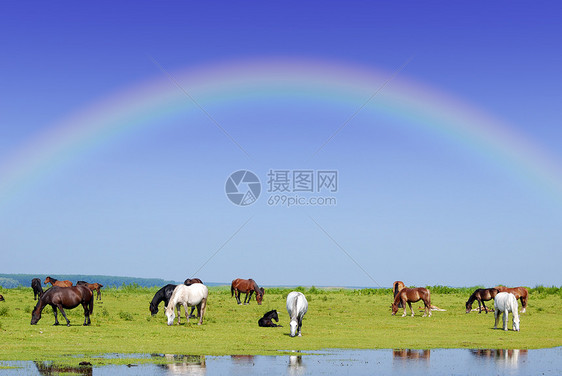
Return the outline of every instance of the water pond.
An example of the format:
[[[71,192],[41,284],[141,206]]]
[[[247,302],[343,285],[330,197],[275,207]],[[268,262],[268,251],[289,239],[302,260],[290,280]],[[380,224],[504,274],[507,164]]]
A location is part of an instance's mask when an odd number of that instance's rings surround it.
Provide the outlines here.
[[[148,354],[104,354],[99,356],[105,358],[131,358],[131,364],[101,366],[79,365],[78,359],[76,367],[61,367],[49,362],[13,361],[15,362],[0,361],[0,375],[54,375],[59,374],[100,375],[210,375],[225,374],[246,376],[268,374],[307,375],[373,375],[471,375],[484,374],[507,375],[562,375],[562,347],[557,348],[532,350],[471,349],[395,350],[329,350],[312,352],[304,355],[294,351],[294,355],[266,356],[233,355],[229,356],[203,356]],[[159,360],[166,360],[168,364],[135,364],[135,360],[140,358]]]

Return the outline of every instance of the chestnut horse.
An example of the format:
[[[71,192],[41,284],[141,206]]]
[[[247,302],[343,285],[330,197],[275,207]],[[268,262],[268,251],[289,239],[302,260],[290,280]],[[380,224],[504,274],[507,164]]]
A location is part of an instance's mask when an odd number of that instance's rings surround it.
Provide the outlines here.
[[[68,326],[70,326],[70,322],[67,317],[63,308],[70,309],[74,308],[81,304],[83,306],[85,319],[83,325],[88,325],[91,323],[90,316],[93,312],[94,300],[92,291],[84,285],[78,285],[80,286],[68,287],[57,287],[55,286],[47,290],[40,298],[32,312],[31,325],[35,325],[40,320],[42,310],[48,305],[52,305],[55,318],[55,322],[54,325],[59,325],[57,317],[57,308],[59,309],[66,321]]]
[[[515,295],[516,299],[520,299],[522,306],[521,314],[526,312],[526,310],[528,299],[528,291],[526,288],[522,287],[518,287],[510,288],[503,286],[496,286],[495,288],[501,292],[506,292],[511,293]]]
[[[73,286],[72,282],[68,280],[60,281],[56,279],[49,276],[45,278],[44,284],[52,283],[52,286],[63,287],[69,287]]]
[[[1,294],[0,296],[0,301],[4,301],[5,300],[3,296]]]
[[[398,306],[400,302],[402,303],[404,310],[402,317],[406,317],[406,302],[410,308],[412,318],[414,315],[414,311],[412,308],[411,303],[423,300],[425,307],[425,312],[423,316],[424,318],[427,314],[431,318],[431,312],[430,291],[425,288],[403,288],[397,295],[392,305],[392,315],[395,315],[399,308]]]
[[[96,283],[91,284],[85,281],[78,281],[77,280],[76,285],[84,285],[88,287],[92,292],[95,291],[97,292],[96,296],[96,300],[101,300],[101,289],[103,286],[102,284]]]
[[[240,297],[240,293],[246,293],[246,296],[244,300],[244,305],[249,304],[251,297],[254,292],[256,293],[256,300],[259,306],[260,304],[261,306],[264,293],[264,289],[259,287],[256,282],[252,279],[234,279],[231,284],[231,297],[235,295],[238,304],[241,305]]]
[[[471,312],[472,308],[472,303],[476,300],[478,301],[479,309],[479,313],[481,313],[482,305],[487,315],[488,310],[483,301],[488,301],[494,299],[499,292],[499,290],[495,288],[489,288],[487,289],[479,289],[475,290],[468,300],[465,305],[466,309],[466,313]]]
[[[395,298],[399,291],[400,291],[405,288],[405,284],[401,281],[395,281],[393,284],[393,290],[394,298]],[[399,304],[399,308],[403,308],[402,305],[401,301]]]

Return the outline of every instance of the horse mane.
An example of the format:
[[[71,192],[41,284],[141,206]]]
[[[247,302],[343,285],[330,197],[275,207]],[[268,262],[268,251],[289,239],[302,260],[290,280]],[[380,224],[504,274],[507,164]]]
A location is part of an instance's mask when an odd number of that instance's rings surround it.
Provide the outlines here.
[[[261,290],[257,283],[252,279],[248,279],[248,281],[250,281],[252,283],[253,289],[256,293],[257,294],[263,295]]]
[[[400,295],[401,295],[400,293],[404,290],[406,290],[406,286],[405,288],[399,291],[394,298],[394,300],[393,304],[398,304],[400,301],[401,300]]]
[[[476,300],[476,296],[477,292],[478,292],[482,289],[479,289],[475,290],[469,298],[467,302],[466,303],[466,304],[470,304]]]
[[[58,279],[48,276],[47,278],[49,278],[53,283],[58,281]]]

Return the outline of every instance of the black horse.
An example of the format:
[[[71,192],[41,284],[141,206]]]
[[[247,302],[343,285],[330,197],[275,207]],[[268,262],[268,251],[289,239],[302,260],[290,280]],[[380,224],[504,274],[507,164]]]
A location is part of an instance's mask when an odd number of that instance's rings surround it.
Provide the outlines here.
[[[273,322],[274,319],[277,323],[279,321],[278,316],[278,314],[276,310],[272,310],[264,314],[264,316],[258,320],[258,325],[261,327],[283,327],[280,325],[278,325]]]
[[[59,287],[53,286],[44,293],[39,299],[32,313],[31,325],[35,325],[40,320],[42,311],[46,305],[52,305],[55,318],[55,325],[59,325],[57,317],[57,308],[59,309],[66,321],[68,326],[70,326],[70,322],[67,317],[63,308],[68,309],[74,308],[81,304],[83,306],[85,319],[83,325],[88,325],[91,323],[90,316],[93,313],[94,299],[92,291],[87,286]]]
[[[37,278],[33,278],[31,282],[31,286],[33,290],[34,294],[34,300],[36,300],[41,297],[43,293],[44,293],[42,288],[41,279]]]
[[[177,285],[172,284],[168,284],[157,291],[152,300],[149,307],[150,311],[152,315],[156,315],[158,312],[158,306],[160,302],[164,301],[165,308],[167,306],[172,294],[174,290]]]

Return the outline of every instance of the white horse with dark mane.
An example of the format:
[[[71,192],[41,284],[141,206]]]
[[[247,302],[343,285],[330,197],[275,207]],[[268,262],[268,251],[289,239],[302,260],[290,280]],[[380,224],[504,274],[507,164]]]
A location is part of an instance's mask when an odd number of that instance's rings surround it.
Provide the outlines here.
[[[188,286],[181,284],[174,289],[165,311],[167,318],[167,324],[172,326],[175,316],[174,311],[174,307],[177,307],[178,320],[178,324],[180,324],[180,308],[183,304],[187,321],[189,324],[189,318],[188,307],[197,306],[199,321],[198,325],[202,325],[203,318],[206,308],[206,304],[208,296],[208,288],[204,285],[200,283],[195,283]]]
[[[301,292],[294,291],[289,293],[287,297],[287,310],[289,314],[290,318],[290,336],[293,337],[296,335],[301,336],[302,319],[308,308],[308,303],[305,297]]]
[[[499,292],[495,297],[494,305],[495,311],[494,310],[495,322],[494,329],[497,329],[497,326],[499,319],[500,312],[503,312],[503,329],[507,332],[508,313],[511,312],[513,316],[513,331],[520,331],[520,322],[518,312],[518,305],[517,300],[514,294],[505,292]]]

